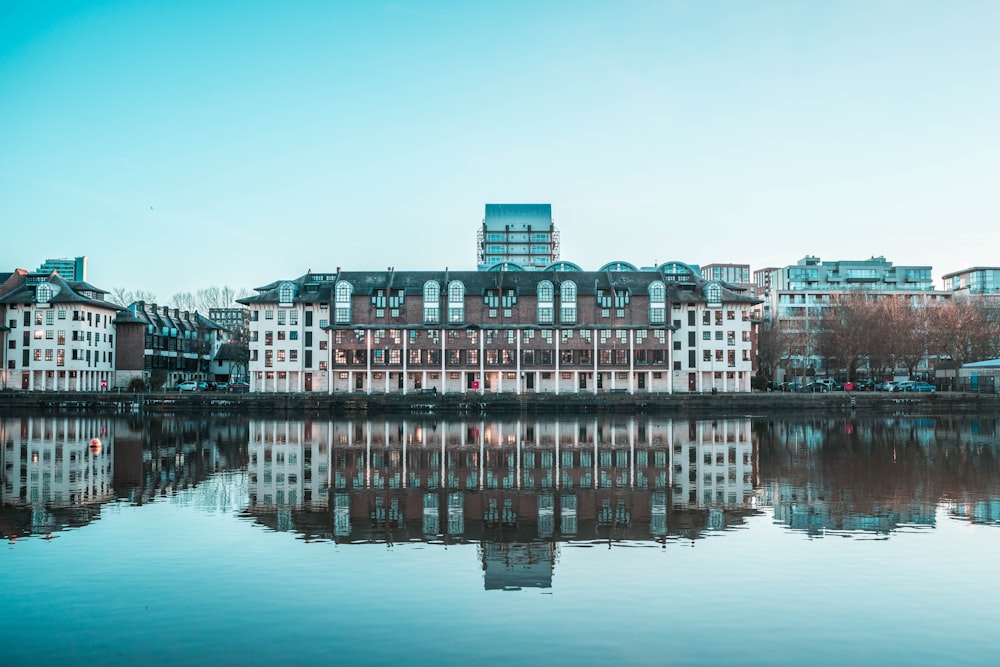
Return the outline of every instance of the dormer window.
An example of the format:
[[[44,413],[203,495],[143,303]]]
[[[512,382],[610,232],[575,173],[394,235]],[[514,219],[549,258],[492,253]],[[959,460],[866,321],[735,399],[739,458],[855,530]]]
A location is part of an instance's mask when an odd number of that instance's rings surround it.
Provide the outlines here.
[[[711,282],[706,285],[704,290],[708,307],[721,307],[722,301],[722,288],[717,282]]]
[[[35,294],[37,303],[39,305],[47,305],[54,294],[52,286],[47,283],[39,283],[36,288]]]
[[[575,324],[577,320],[577,287],[575,283],[571,281],[563,281],[560,286],[560,322],[563,324]]]
[[[448,287],[448,324],[459,324],[464,323],[464,298],[465,292],[463,282],[455,280],[451,282]]]
[[[425,324],[438,324],[440,321],[440,293],[441,289],[439,284],[433,281],[429,281],[425,283],[423,290],[424,303],[423,308],[423,320]]]
[[[290,282],[281,282],[278,290],[279,298],[279,305],[287,307],[292,305],[295,294],[295,286]]]
[[[335,286],[334,322],[337,324],[350,324],[352,316],[352,287],[350,283],[345,281],[339,281]]]
[[[552,324],[554,320],[554,284],[546,279],[538,283],[537,292],[537,322],[540,324]]]
[[[660,281],[654,281],[649,286],[649,323],[653,325],[660,325],[665,324],[666,318],[666,291],[665,284]]]

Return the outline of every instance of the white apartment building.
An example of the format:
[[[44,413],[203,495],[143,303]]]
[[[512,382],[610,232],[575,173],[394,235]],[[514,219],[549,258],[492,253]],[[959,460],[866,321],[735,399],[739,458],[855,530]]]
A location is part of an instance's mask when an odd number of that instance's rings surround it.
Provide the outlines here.
[[[110,388],[113,384],[115,365],[115,317],[121,307],[105,300],[107,293],[85,282],[68,282],[57,273],[46,275],[19,271],[8,275],[0,288],[0,334],[3,339],[3,364],[0,386],[12,389],[29,390],[97,391]]]

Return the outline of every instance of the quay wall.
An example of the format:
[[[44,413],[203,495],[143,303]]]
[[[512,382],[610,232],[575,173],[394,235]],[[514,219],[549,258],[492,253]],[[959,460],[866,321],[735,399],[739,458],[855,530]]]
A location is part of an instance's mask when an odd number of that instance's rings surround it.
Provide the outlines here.
[[[874,412],[878,413],[915,412],[938,414],[1000,411],[1000,395],[952,392],[931,394],[834,392],[822,394],[748,393],[716,394],[601,394],[597,395],[509,394],[374,394],[342,393],[326,394],[264,393],[230,394],[219,392],[188,393],[64,392],[0,392],[0,413],[19,414],[30,412],[169,413],[205,412],[218,414],[328,416],[367,414],[373,416],[413,414],[465,415],[526,413],[551,415],[612,412],[627,414],[689,414],[752,415],[777,412],[826,413],[837,411]]]

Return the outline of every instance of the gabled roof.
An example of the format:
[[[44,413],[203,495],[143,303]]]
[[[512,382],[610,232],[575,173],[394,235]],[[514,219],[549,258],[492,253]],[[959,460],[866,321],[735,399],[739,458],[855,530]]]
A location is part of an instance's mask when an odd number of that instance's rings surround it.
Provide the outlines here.
[[[27,280],[7,294],[0,298],[0,303],[9,304],[38,304],[37,293],[38,284],[46,284],[54,287],[54,294],[48,299],[48,303],[57,304],[65,304],[74,303],[118,311],[123,307],[100,298],[92,298],[81,293],[87,291],[103,295],[108,292],[94,287],[88,283],[78,282],[68,282],[57,273],[53,272],[45,277],[37,276],[38,280],[31,281]]]
[[[422,295],[425,284],[435,281],[444,291],[452,281],[461,281],[467,294],[484,294],[489,290],[505,290],[512,289],[521,294],[534,294],[542,281],[548,281],[557,286],[567,280],[576,284],[579,296],[595,295],[599,289],[628,290],[634,294],[644,294],[652,282],[661,281],[666,284],[670,300],[674,302],[705,302],[704,287],[710,282],[714,282],[722,288],[723,302],[755,304],[761,300],[746,295],[719,281],[706,281],[695,270],[680,276],[673,274],[664,275],[658,267],[644,270],[564,271],[399,271],[392,270],[370,271],[343,271],[333,274],[315,274],[309,273],[292,280],[279,280],[255,289],[256,295],[237,300],[240,304],[268,303],[280,303],[280,285],[290,282],[295,286],[295,303],[333,303],[336,284],[342,280],[351,285],[353,295],[372,295],[378,290],[402,290],[406,296]]]

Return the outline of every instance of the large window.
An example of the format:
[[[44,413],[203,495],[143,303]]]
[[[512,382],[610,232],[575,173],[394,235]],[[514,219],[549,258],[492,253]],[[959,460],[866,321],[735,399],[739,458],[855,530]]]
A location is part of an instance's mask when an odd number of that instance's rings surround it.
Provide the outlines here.
[[[464,284],[457,280],[451,282],[448,287],[448,324],[462,324],[465,320],[464,314],[465,296]]]
[[[547,280],[543,280],[538,284],[537,291],[537,322],[540,324],[552,324],[554,316],[554,288],[553,283]]]
[[[575,283],[571,281],[563,281],[560,286],[560,320],[562,324],[575,324],[577,320],[577,287]]]
[[[436,324],[440,322],[440,286],[437,282],[431,281],[427,281],[423,288],[423,322],[426,324]]]
[[[335,309],[334,322],[337,324],[346,324],[351,322],[351,310],[352,288],[351,284],[345,281],[341,281],[337,283],[335,290]]]
[[[290,305],[293,301],[294,295],[294,285],[290,282],[282,282],[279,287],[279,303],[284,306]]]
[[[705,290],[705,294],[709,307],[717,307],[721,305],[722,299],[722,287],[717,283],[712,282],[706,285]]]
[[[665,324],[666,316],[666,291],[665,284],[660,281],[654,281],[649,286],[649,324]]]

